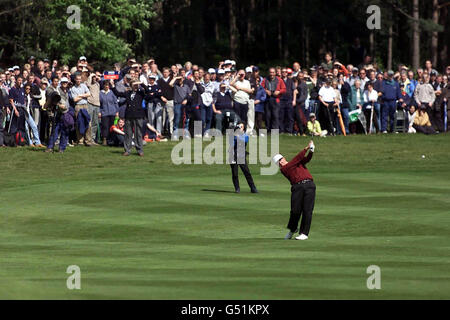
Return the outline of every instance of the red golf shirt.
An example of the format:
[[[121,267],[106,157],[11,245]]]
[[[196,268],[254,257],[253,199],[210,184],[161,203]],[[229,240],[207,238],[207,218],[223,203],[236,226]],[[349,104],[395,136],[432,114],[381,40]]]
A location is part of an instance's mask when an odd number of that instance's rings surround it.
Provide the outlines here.
[[[296,184],[304,180],[313,180],[312,176],[308,170],[305,165],[312,159],[313,152],[309,152],[308,156],[305,156],[307,149],[304,149],[293,159],[286,165],[280,169],[283,175],[290,181],[292,185]]]

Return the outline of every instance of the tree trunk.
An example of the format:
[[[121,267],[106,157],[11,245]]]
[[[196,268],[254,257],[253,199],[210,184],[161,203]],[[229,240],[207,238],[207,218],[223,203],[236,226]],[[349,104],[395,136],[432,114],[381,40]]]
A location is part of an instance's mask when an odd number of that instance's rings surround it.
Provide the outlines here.
[[[393,50],[393,26],[391,25],[389,26],[388,41],[388,51],[387,68],[388,70],[392,70],[392,66]]]
[[[283,47],[282,42],[283,44],[282,27],[282,10],[283,0],[278,0],[278,11],[279,15],[278,22],[278,55],[280,60],[283,56]]]
[[[432,32],[431,45],[432,63],[435,68],[437,66],[438,58],[438,34],[437,30]],[[439,24],[439,1],[437,0],[433,0],[433,9],[432,19],[435,24]]]
[[[247,20],[247,37],[246,35],[247,41],[252,42],[254,38],[253,35],[253,23],[252,25],[253,18],[255,11],[255,0],[250,0],[250,4],[249,9]]]
[[[233,5],[233,0],[228,0],[229,17],[230,33],[230,55],[231,59],[236,59],[237,43],[237,31],[236,18]]]
[[[420,39],[419,20],[420,16],[419,11],[419,0],[413,0],[413,17],[414,19],[412,23],[413,23],[413,55],[412,59],[413,69],[417,70],[420,66]]]
[[[374,58],[375,46],[375,35],[373,31],[371,31],[369,35],[370,50],[369,53],[370,51],[370,55],[373,59]]]
[[[309,27],[306,27],[305,30],[305,56],[306,66],[309,67],[310,65],[310,52],[309,31]]]

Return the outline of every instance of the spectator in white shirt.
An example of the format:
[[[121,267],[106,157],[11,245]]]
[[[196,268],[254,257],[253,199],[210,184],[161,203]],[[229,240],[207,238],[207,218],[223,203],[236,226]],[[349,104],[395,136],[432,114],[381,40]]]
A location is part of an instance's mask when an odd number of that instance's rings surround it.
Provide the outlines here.
[[[319,120],[321,127],[326,129],[330,135],[334,135],[334,128],[332,122],[333,107],[339,104],[335,89],[331,85],[331,80],[328,78],[325,84],[319,91],[319,99],[321,103],[319,111]]]
[[[364,91],[364,106],[363,110],[367,121],[366,120],[367,126],[367,131],[369,131],[370,125],[370,120],[372,117],[372,121],[375,126],[375,127],[377,134],[380,130],[379,123],[377,119],[377,114],[375,111],[375,105],[377,104],[378,98],[378,92],[373,88],[373,84],[369,82],[367,85],[367,90]]]
[[[249,81],[245,79],[245,75],[246,75],[244,70],[239,70],[237,76],[230,83],[230,88],[234,93],[233,99],[234,101],[234,109],[242,121],[244,121],[246,125],[248,121],[247,113],[248,115],[248,104],[250,96],[253,92],[253,90]]]

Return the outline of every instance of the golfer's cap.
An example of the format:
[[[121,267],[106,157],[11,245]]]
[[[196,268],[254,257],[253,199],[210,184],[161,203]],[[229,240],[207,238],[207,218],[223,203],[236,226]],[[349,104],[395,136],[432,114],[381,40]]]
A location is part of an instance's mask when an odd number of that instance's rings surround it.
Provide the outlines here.
[[[16,65],[16,67],[15,65],[12,69],[14,70],[12,71],[16,70],[20,70],[20,67]]]
[[[61,78],[60,82],[69,82],[68,78],[66,77],[62,77],[64,78]]]
[[[357,72],[360,70],[356,67],[355,66],[352,70],[352,72]]]
[[[227,72],[231,72],[231,69],[229,68],[225,68],[225,70],[223,71]]]
[[[316,117],[315,113],[310,113],[309,115],[309,119],[310,118]]]
[[[394,71],[393,70],[389,70],[388,72],[388,76],[393,76],[394,75]]]
[[[224,63],[224,65],[232,64],[232,61],[230,60],[225,60]]]
[[[156,75],[152,74],[151,74],[147,77],[150,79],[156,79],[157,78]]]
[[[209,68],[208,71],[209,74],[215,74],[216,72],[214,68]]]
[[[219,69],[217,72],[217,74],[225,74],[225,70],[223,69]]]
[[[247,67],[245,70],[246,73],[252,73],[253,71],[254,70],[250,67]]]
[[[82,60],[87,61],[87,58],[85,56],[81,56],[79,59],[79,61],[84,61]]]
[[[280,160],[284,157],[280,154],[276,154],[273,158],[274,159],[272,159],[274,163],[278,165]]]

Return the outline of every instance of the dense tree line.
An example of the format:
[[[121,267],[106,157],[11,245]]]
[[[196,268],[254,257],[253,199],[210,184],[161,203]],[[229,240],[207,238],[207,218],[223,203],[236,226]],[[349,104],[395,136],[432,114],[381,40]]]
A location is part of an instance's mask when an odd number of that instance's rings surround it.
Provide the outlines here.
[[[190,60],[206,65],[215,65],[220,59],[233,58],[244,64],[280,64],[298,60],[306,67],[320,62],[325,51],[332,51],[338,60],[348,61],[350,48],[358,36],[365,50],[375,58],[379,65],[387,67],[402,63],[415,67],[423,64],[425,59],[432,59],[439,68],[449,63],[450,1],[446,0],[250,0],[243,1],[233,0],[109,0],[1,0],[0,28],[1,62],[8,63],[19,60],[23,61],[29,56],[60,58],[64,62],[72,62],[82,54],[101,64],[110,64],[134,53],[138,58],[153,56],[163,65]],[[81,7],[81,30],[70,30],[66,27],[67,13],[66,8],[73,3]],[[381,30],[369,30],[366,25],[369,15],[366,11],[369,5],[378,5],[381,9]]]

